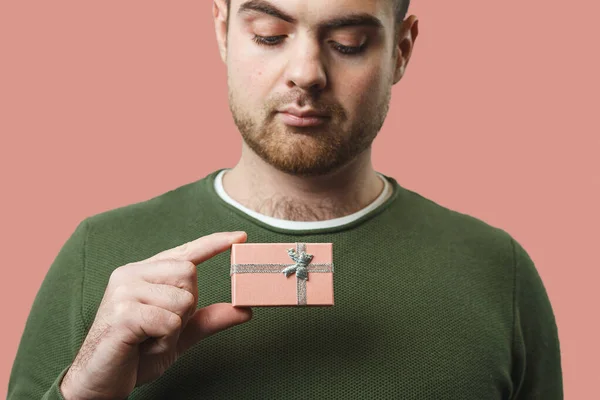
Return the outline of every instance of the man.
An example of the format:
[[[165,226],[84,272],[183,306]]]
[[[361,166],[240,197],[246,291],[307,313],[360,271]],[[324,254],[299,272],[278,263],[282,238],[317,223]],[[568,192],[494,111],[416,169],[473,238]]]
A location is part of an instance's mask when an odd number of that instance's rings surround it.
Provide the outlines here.
[[[370,148],[387,114],[392,86],[402,78],[419,32],[416,17],[405,18],[408,0],[231,0],[214,0],[213,10],[219,50],[228,72],[230,108],[243,139],[242,157],[234,168],[218,170],[204,178],[149,200],[84,219],[58,254],[36,298],[23,335],[10,380],[9,399],[113,399],[266,398],[307,399],[390,398],[417,399],[563,399],[558,329],[549,300],[535,267],[525,250],[507,232],[443,207],[399,185],[394,179],[373,171]],[[331,307],[236,308],[230,305],[229,247],[245,241],[258,243],[327,242],[334,243],[335,305]]]

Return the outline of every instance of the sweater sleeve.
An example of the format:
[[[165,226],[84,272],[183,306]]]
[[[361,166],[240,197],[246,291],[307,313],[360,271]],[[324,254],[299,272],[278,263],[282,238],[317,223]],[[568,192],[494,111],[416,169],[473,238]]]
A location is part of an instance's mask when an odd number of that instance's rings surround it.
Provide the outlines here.
[[[515,357],[513,366],[514,400],[563,400],[563,388],[560,348],[557,326],[549,298],[539,274],[529,255],[519,243],[513,240],[515,260],[514,330],[513,349]]]
[[[7,400],[28,399],[42,399],[51,400],[64,399],[59,388],[62,379],[76,355],[86,335],[86,331],[82,317],[82,296],[85,256],[85,246],[89,223],[86,218],[78,226],[62,247],[48,271],[35,298],[26,322],[11,372],[8,388]]]

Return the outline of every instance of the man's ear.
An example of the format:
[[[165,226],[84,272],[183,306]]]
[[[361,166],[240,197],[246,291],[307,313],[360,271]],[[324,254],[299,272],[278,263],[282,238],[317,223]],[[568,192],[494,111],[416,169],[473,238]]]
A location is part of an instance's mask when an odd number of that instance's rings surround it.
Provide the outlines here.
[[[396,53],[395,67],[393,84],[396,84],[403,77],[413,50],[415,41],[418,34],[418,21],[416,16],[412,15],[403,21],[398,33]]]
[[[220,54],[223,62],[226,62],[227,54],[227,33],[228,15],[227,17],[228,8],[225,0],[213,0],[213,15],[215,27],[216,36]]]

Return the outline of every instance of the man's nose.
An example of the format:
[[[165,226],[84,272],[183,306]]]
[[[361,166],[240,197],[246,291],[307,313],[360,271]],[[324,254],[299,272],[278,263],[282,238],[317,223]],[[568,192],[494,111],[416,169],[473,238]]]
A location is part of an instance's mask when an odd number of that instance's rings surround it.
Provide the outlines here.
[[[318,43],[308,40],[299,40],[291,49],[291,54],[287,65],[286,74],[286,80],[289,87],[296,86],[308,91],[319,91],[324,89],[327,83],[327,77],[322,53]]]

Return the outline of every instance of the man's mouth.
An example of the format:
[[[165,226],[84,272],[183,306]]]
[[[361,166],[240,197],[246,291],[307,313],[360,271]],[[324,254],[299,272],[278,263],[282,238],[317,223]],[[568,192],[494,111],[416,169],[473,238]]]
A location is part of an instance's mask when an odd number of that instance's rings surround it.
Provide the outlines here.
[[[301,109],[294,107],[289,107],[278,111],[283,123],[290,126],[299,127],[308,127],[321,125],[329,120],[330,116],[318,111],[314,109]]]

